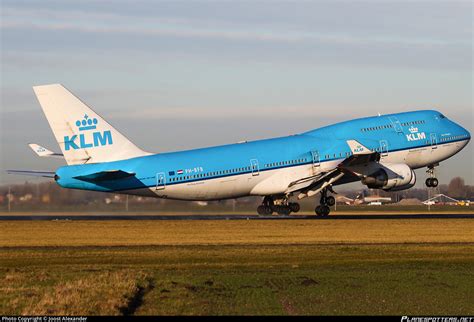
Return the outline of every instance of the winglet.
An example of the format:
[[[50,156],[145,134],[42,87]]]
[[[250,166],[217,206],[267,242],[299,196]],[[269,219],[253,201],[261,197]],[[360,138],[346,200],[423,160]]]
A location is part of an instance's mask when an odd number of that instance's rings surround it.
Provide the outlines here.
[[[53,152],[37,144],[31,143],[30,142],[29,146],[38,156],[43,157],[49,157],[60,158],[64,158],[63,154]]]
[[[354,155],[364,155],[373,153],[373,151],[372,151],[363,145],[359,142],[355,140],[348,140],[346,141],[349,146],[351,150]]]

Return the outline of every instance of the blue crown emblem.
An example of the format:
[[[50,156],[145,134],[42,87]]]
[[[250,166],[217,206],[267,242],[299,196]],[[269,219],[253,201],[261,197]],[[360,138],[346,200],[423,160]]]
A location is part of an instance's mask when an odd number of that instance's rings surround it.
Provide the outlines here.
[[[97,126],[98,120],[95,118],[89,118],[89,117],[86,113],[83,118],[81,122],[81,120],[77,120],[75,123],[76,125],[79,129],[79,131],[83,131],[96,129],[96,124]]]

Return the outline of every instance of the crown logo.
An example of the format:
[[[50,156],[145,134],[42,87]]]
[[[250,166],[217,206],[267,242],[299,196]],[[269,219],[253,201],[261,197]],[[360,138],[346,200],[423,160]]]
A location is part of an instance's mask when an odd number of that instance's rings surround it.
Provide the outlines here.
[[[413,126],[412,126],[408,129],[410,133],[417,133],[418,132],[418,128]]]
[[[95,118],[88,118],[90,117],[86,114],[85,114],[83,119],[81,120],[77,120],[75,123],[76,125],[79,129],[79,131],[83,131],[96,129],[96,124],[97,126],[98,120]]]

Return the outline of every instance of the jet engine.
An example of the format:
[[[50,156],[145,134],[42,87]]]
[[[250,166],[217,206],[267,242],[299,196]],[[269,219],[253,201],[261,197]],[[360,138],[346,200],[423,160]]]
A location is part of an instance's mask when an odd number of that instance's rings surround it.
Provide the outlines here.
[[[414,186],[416,182],[416,176],[414,172],[408,165],[402,163],[400,164],[384,164],[378,169],[373,173],[365,177],[361,180],[363,184],[367,185],[368,188],[375,189],[382,189],[386,191],[395,191],[408,189]]]

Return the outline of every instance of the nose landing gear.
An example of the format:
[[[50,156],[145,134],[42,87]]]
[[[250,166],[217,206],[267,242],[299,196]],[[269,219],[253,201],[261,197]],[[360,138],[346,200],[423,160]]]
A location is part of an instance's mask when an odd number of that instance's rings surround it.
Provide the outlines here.
[[[435,165],[430,165],[429,167],[428,165],[428,170],[426,171],[429,175],[430,177],[426,179],[425,183],[427,187],[437,187],[439,183],[437,178],[436,177],[434,169]]]
[[[427,178],[425,182],[426,186],[429,187],[437,187],[439,183],[437,178]]]

